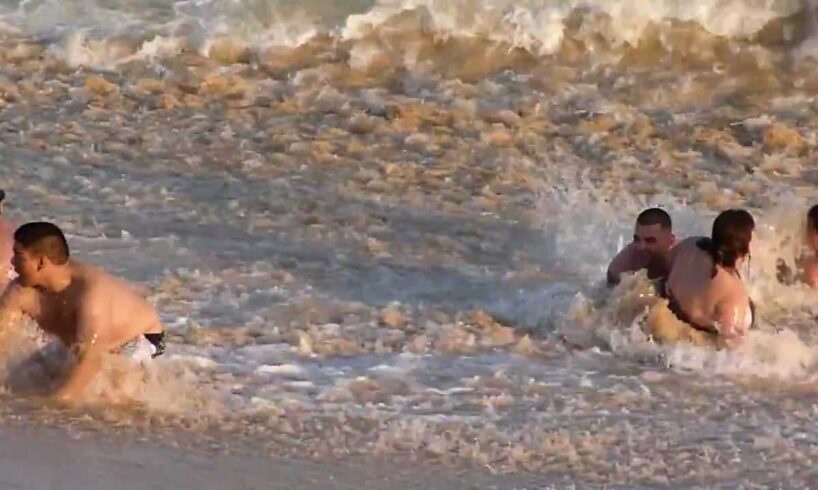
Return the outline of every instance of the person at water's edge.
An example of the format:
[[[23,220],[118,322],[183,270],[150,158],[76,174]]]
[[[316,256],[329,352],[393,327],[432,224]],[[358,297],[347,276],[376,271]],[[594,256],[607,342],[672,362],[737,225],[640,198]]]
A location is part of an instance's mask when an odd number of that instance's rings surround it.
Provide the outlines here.
[[[680,320],[696,330],[712,334],[720,347],[738,347],[755,321],[754,307],[739,271],[740,267],[749,260],[751,243],[755,226],[753,216],[745,210],[732,209],[722,212],[713,223],[711,237],[693,237],[685,239],[673,248],[670,255],[670,270],[665,290],[668,300],[668,307]]]
[[[70,349],[69,366],[53,398],[61,401],[70,401],[79,397],[101,369],[102,355],[119,349],[142,336],[146,337],[155,348],[154,355],[160,355],[164,347],[164,330],[157,312],[146,300],[137,294],[123,281],[112,276],[99,268],[70,259],[68,245],[62,232],[55,224],[44,222],[33,222],[22,225],[15,231],[12,263],[18,276],[6,289],[0,299],[0,329],[10,328],[21,315],[29,316],[46,333],[56,337],[64,349]]]
[[[779,258],[777,265],[777,279],[781,284],[788,285],[793,285],[801,281],[814,288],[818,287],[818,203],[809,209],[807,213],[805,229],[806,247],[805,252],[796,257],[795,264],[795,268],[790,267],[783,258]]]

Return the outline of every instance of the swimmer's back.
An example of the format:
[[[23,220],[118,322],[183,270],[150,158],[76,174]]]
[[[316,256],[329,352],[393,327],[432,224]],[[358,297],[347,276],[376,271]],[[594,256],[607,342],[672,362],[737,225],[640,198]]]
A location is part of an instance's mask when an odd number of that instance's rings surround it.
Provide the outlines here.
[[[77,293],[82,296],[75,299],[80,307],[93,316],[98,340],[104,348],[115,349],[144,333],[157,333],[162,331],[161,322],[154,308],[126,282],[107,273],[98,267],[78,262],[72,261],[75,278],[81,282],[81,287]]]
[[[749,299],[741,279],[720,269],[717,274],[713,275],[714,269],[713,261],[709,253],[703,250],[697,245],[703,237],[691,237],[678,244],[673,251],[671,270],[667,282],[668,289],[690,320],[701,325],[713,325],[717,317],[720,305],[740,301],[746,304]]]

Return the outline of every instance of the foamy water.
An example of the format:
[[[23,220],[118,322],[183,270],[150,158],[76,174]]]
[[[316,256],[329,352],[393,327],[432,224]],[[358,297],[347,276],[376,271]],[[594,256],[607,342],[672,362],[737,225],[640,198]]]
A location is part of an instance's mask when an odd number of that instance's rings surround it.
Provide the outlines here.
[[[582,56],[611,61],[631,49],[654,58],[656,49],[691,62],[718,63],[737,55],[765,66],[781,49],[800,58],[813,54],[814,12],[798,0],[700,0],[683,5],[671,0],[593,2],[585,0],[492,0],[486,3],[470,0],[347,0],[342,2],[279,0],[204,1],[141,0],[134,2],[98,2],[91,0],[28,0],[20,2],[4,2],[2,12],[6,32],[44,40],[50,51],[70,64],[112,68],[124,62],[142,59],[160,61],[191,51],[226,63],[254,61],[278,66],[283,51],[312,46],[326,57],[339,56],[358,68],[376,70],[392,65],[421,70],[431,65],[444,70],[456,68],[471,76],[487,72],[457,58],[458,54],[480,55],[494,69],[526,63],[527,56],[512,51],[520,50],[534,57],[558,54],[568,58]],[[311,63],[305,53],[291,54],[284,58],[299,58],[301,63]]]
[[[452,463],[476,463],[498,471],[524,470],[630,485],[807,485],[814,477],[809,463],[816,450],[814,423],[817,293],[775,280],[780,258],[792,266],[803,249],[804,212],[815,201],[816,85],[810,60],[813,14],[794,1],[619,2],[414,2],[28,2],[3,4],[3,70],[0,76],[0,183],[9,193],[9,212],[16,221],[50,218],[63,226],[77,255],[136,282],[158,307],[172,337],[167,354],[149,368],[125,373],[114,361],[88,400],[134,403],[165,423],[162,433],[205,430],[212,424],[271,448],[284,446],[319,455],[357,453],[414,455]],[[747,278],[760,315],[759,329],[741,352],[714,352],[687,346],[656,346],[641,331],[653,298],[644,277],[633,277],[611,292],[602,285],[608,260],[630,237],[635,214],[647,205],[664,205],[674,217],[677,235],[707,234],[714,216],[725,207],[747,206],[759,223]],[[88,408],[94,425],[140,423],[130,407],[111,412]],[[21,343],[11,360],[20,358],[35,345]]]

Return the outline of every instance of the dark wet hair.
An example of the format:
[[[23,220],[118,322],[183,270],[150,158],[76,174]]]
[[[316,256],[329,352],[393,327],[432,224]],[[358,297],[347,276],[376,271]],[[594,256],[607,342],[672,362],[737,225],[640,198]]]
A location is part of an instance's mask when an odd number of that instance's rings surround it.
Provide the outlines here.
[[[2,202],[5,200],[6,196],[6,194],[4,190],[2,189],[0,189],[0,202]]]
[[[818,204],[816,204],[808,211],[807,218],[809,224],[814,231],[818,232]]]
[[[63,233],[55,224],[47,222],[30,222],[19,227],[14,234],[14,239],[23,249],[37,257],[46,257],[54,264],[61,265],[66,263],[70,256],[67,242]]]
[[[661,208],[650,208],[641,212],[638,216],[636,222],[640,225],[646,226],[659,224],[663,229],[668,230],[672,229],[672,222],[669,214]]]
[[[749,247],[755,225],[752,215],[745,210],[737,209],[732,209],[723,212],[714,220],[711,237],[703,239],[697,242],[697,246],[710,254],[714,262],[712,277],[716,276],[717,270],[716,265],[728,268],[734,268],[738,259],[749,254]]]

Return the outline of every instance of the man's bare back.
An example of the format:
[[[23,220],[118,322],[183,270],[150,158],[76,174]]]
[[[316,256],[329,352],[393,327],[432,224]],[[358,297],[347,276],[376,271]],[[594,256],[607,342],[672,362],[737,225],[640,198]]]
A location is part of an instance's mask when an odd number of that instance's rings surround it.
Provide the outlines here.
[[[749,307],[750,299],[743,282],[739,276],[717,266],[715,276],[711,275],[715,266],[709,254],[697,245],[702,237],[693,237],[685,240],[677,245],[673,255],[672,269],[668,278],[667,287],[669,291],[690,320],[698,325],[711,326],[717,323],[721,326],[719,333],[723,335],[743,335],[749,327],[750,314]]]
[[[659,342],[687,341],[698,345],[735,348],[741,345],[746,334],[754,323],[753,305],[738,271],[739,266],[750,256],[750,247],[755,227],[755,220],[749,212],[739,209],[729,209],[719,214],[713,222],[711,237],[698,237],[688,238],[675,246],[670,255],[671,270],[666,283],[667,302],[657,305],[650,314],[649,333]],[[677,321],[668,323],[663,310],[674,316]]]

